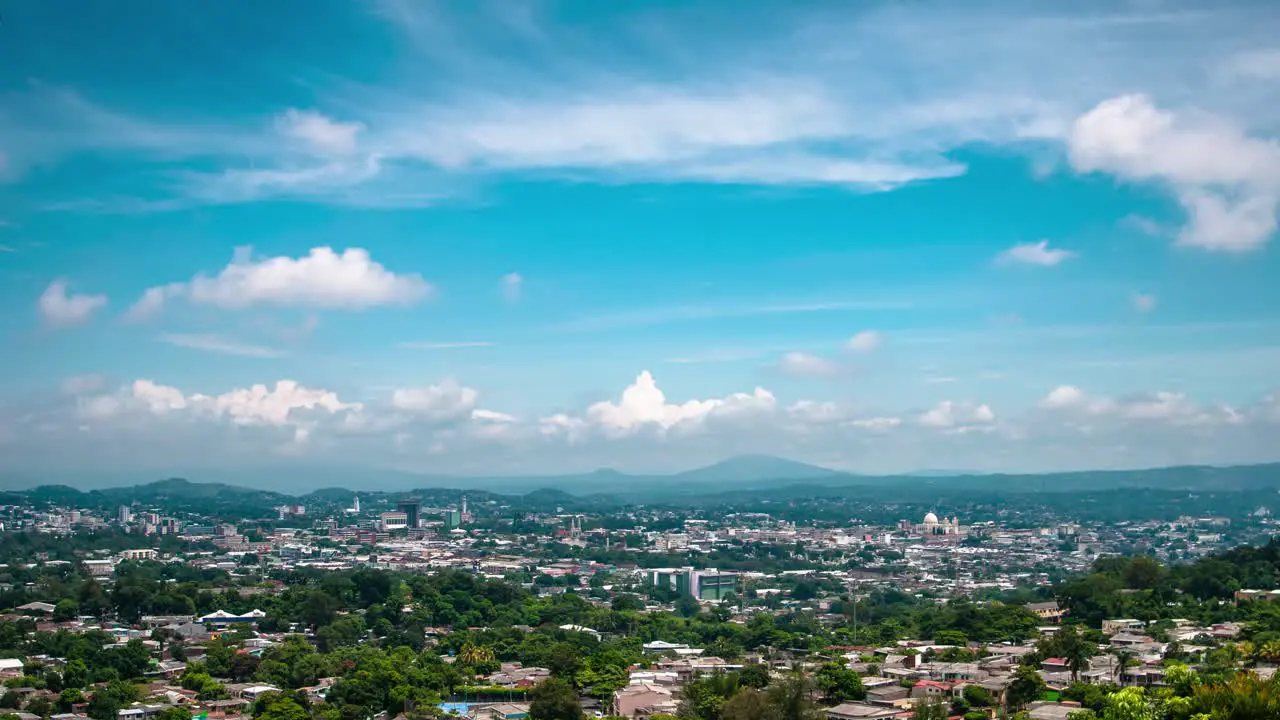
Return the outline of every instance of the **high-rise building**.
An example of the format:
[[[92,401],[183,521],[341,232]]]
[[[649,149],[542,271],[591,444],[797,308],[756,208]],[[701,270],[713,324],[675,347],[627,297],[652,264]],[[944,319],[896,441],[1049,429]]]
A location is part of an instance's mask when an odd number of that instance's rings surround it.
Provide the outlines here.
[[[444,511],[443,516],[444,526],[446,530],[451,530],[459,528],[461,524],[461,513],[457,510],[452,509]]]
[[[124,525],[129,523],[132,519],[132,514],[129,506],[123,505],[119,507],[118,514],[118,520],[120,524]]]
[[[420,502],[415,499],[403,499],[397,505],[398,511],[404,513],[406,517],[406,526],[409,528],[415,528],[419,527],[420,513]]]

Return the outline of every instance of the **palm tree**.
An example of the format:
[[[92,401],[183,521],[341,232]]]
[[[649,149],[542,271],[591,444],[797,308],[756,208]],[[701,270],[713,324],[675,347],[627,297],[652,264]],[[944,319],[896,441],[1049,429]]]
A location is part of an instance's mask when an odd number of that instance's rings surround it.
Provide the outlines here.
[[[1090,659],[1096,652],[1096,647],[1083,638],[1076,627],[1063,628],[1060,645],[1062,657],[1067,663],[1072,675],[1073,682],[1078,682],[1081,671],[1088,668]]]
[[[495,658],[493,650],[486,646],[478,646],[468,642],[463,645],[458,656],[458,662],[467,667],[475,667],[481,664],[492,662]]]
[[[1113,667],[1114,675],[1117,684],[1122,684],[1121,679],[1125,670],[1134,665],[1134,655],[1132,651],[1121,648],[1119,649],[1113,649],[1110,654],[1114,657],[1116,661]]]
[[[1276,662],[1280,661],[1280,641],[1271,641],[1264,644],[1258,651],[1258,655],[1269,662]]]

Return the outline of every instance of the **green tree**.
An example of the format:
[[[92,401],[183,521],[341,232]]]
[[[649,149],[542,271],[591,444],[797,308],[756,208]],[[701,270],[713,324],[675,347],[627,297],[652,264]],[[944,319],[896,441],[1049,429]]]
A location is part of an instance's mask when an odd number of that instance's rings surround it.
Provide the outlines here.
[[[94,720],[117,720],[118,714],[121,707],[120,701],[109,693],[100,691],[94,693],[88,704],[86,714]]]
[[[949,709],[943,700],[938,697],[929,696],[920,699],[915,704],[913,710],[913,720],[946,720],[949,716]]]
[[[1012,708],[1021,708],[1030,702],[1040,698],[1046,687],[1045,682],[1035,668],[1028,666],[1020,666],[1016,670],[1012,681],[1006,690],[1006,702]]]
[[[560,678],[551,678],[539,684],[532,693],[532,701],[530,705],[529,716],[531,720],[581,720],[582,713],[575,688],[567,681]]]
[[[856,700],[863,700],[866,696],[866,691],[858,674],[842,663],[831,662],[822,665],[815,674],[816,685],[822,690],[827,703],[836,704]]]
[[[644,603],[637,595],[630,593],[620,593],[611,600],[611,608],[615,611],[643,611],[644,607]]]
[[[699,602],[691,595],[686,594],[681,596],[674,602],[674,607],[676,611],[681,617],[690,618],[697,616],[701,609]]]
[[[720,720],[774,720],[778,715],[777,709],[772,706],[765,694],[752,687],[744,687],[720,706],[719,714]]]
[[[769,667],[762,663],[748,663],[739,673],[739,683],[744,686],[758,689],[762,689],[768,685],[770,680]]]
[[[64,713],[68,713],[72,711],[72,707],[85,701],[83,693],[79,688],[67,688],[60,693],[56,705],[59,712]]]
[[[89,673],[86,664],[82,659],[76,658],[68,661],[63,669],[62,680],[64,688],[83,688],[88,682]]]
[[[1121,574],[1125,587],[1142,590],[1155,588],[1161,581],[1166,573],[1163,566],[1157,561],[1149,556],[1142,555],[1131,558]]]
[[[54,622],[64,622],[73,620],[79,615],[79,603],[75,600],[71,598],[65,598],[57,602],[53,615]]]
[[[311,720],[310,714],[291,697],[281,696],[274,700],[257,716],[257,720]]]
[[[190,711],[182,707],[176,706],[170,706],[161,711],[158,715],[155,716],[155,720],[192,720],[192,715]]]
[[[963,695],[964,700],[970,705],[976,707],[987,707],[993,705],[993,699],[989,690],[977,684],[968,684],[964,686]]]
[[[802,675],[794,675],[783,680],[773,683],[766,692],[770,705],[776,711],[776,720],[820,720],[824,715],[814,707],[812,700],[812,686]]]

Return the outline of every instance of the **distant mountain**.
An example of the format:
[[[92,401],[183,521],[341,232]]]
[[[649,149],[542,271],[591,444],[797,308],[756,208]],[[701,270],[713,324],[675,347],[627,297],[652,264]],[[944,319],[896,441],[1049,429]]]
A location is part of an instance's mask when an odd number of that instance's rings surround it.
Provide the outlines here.
[[[675,481],[698,483],[753,483],[772,480],[783,481],[805,480],[846,476],[848,474],[826,468],[767,455],[744,455],[725,460],[711,465],[668,476]]]
[[[857,475],[771,456],[747,455],[673,474],[629,474],[610,469],[567,475],[473,477],[355,469],[343,467],[201,471],[188,474],[200,482],[174,478],[143,484],[126,484],[86,491],[63,484],[51,484],[7,493],[50,504],[86,507],[164,500],[171,504],[230,508],[279,505],[296,497],[303,504],[348,503],[352,494],[407,494],[456,503],[458,491],[466,491],[473,501],[494,492],[512,501],[552,506],[577,501],[578,505],[600,506],[619,503],[684,502],[691,498],[737,493],[793,495],[808,492],[834,496],[851,494],[884,499],[960,493],[1001,494],[1033,494],[1141,488],[1208,493],[1280,488],[1280,464],[1224,467],[1186,466],[1150,469],[1029,474],[982,474],[929,470],[908,474],[879,476]]]

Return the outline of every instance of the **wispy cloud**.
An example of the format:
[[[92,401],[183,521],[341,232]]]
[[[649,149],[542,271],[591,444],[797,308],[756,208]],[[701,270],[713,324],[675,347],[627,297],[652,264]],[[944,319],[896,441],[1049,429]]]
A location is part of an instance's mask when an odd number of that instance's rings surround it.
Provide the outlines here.
[[[258,358],[279,358],[288,355],[284,351],[273,348],[242,343],[213,334],[186,334],[177,333],[160,335],[157,340],[174,346],[228,355]]]
[[[492,347],[496,344],[487,341],[405,341],[397,344],[400,348],[430,350],[473,348]]]
[[[1237,5],[1208,12],[1049,13],[1037,6],[991,5],[961,10],[892,4],[854,11],[839,5],[813,9],[781,4],[747,29],[708,38],[703,26],[673,12],[603,19],[589,34],[537,9],[496,4],[478,13],[455,12],[446,6],[390,1],[375,4],[375,15],[405,32],[407,60],[429,61],[436,72],[362,87],[350,84],[328,90],[325,107],[277,107],[252,117],[160,122],[100,106],[73,91],[36,84],[6,101],[18,111],[0,120],[10,175],[78,153],[128,152],[161,162],[199,158],[211,169],[178,177],[162,173],[164,188],[180,202],[243,202],[270,197],[375,205],[423,204],[448,196],[460,178],[519,172],[586,180],[739,183],[755,185],[826,185],[861,190],[882,190],[966,172],[950,152],[974,143],[1014,145],[1064,140],[1073,119],[1103,100],[1139,87],[1177,103],[1193,97],[1201,107],[1276,119],[1277,111],[1255,92],[1204,78],[1203,67],[1231,67],[1239,78],[1271,78],[1275,65],[1274,34],[1264,8]],[[134,208],[166,209],[167,197],[154,197]],[[700,20],[716,25],[724,16],[710,10]]]
[[[588,332],[633,327],[655,326],[683,322],[691,322],[734,317],[747,317],[778,314],[798,314],[820,312],[860,311],[864,310],[885,311],[909,310],[916,305],[910,302],[894,300],[867,300],[763,305],[727,305],[685,306],[647,309],[629,312],[580,318],[553,326],[553,329],[565,332]]]

